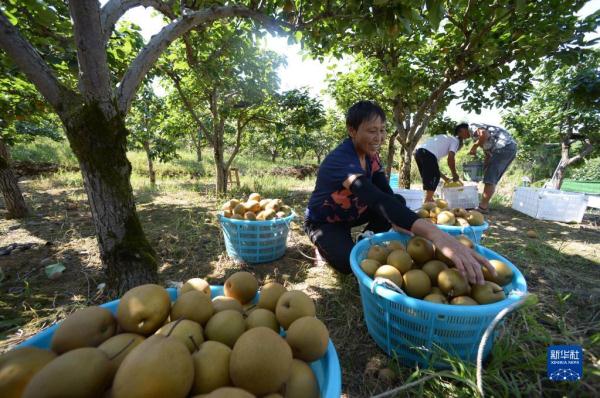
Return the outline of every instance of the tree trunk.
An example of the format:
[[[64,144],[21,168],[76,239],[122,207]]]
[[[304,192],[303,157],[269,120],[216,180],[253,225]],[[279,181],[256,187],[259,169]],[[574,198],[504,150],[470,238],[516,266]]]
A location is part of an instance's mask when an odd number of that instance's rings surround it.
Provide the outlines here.
[[[213,152],[214,154],[216,182],[216,190],[217,194],[223,194],[227,193],[228,170],[225,164],[224,157],[224,147],[222,131],[216,138]]]
[[[156,253],[148,241],[144,233],[136,211],[132,188],[130,183],[131,165],[126,156],[126,140],[127,132],[122,118],[118,116],[108,120],[98,106],[86,105],[77,112],[66,115],[63,121],[71,147],[78,158],[95,228],[100,251],[100,255],[106,274],[108,287],[111,294],[122,295],[128,290],[138,285],[158,282]]]
[[[0,192],[2,193],[7,210],[9,219],[16,218],[23,218],[28,214],[28,210],[18,184],[18,180],[10,167],[10,153],[6,144],[0,138]]]
[[[399,132],[398,130],[394,130],[396,131],[389,137],[388,144],[388,150],[385,173],[389,177],[387,178],[391,178],[391,173],[392,171],[395,152],[395,145],[396,137],[398,136]]]
[[[148,141],[144,141],[143,143],[143,147],[145,151],[147,158],[149,174],[151,186],[154,188],[156,185],[156,174],[153,165],[153,161],[151,155],[149,142]]]
[[[196,159],[198,163],[201,163],[202,161],[202,148],[200,144],[198,144],[195,149],[196,149]]]
[[[410,189],[411,179],[411,174],[412,154],[416,146],[416,142],[409,142],[401,145],[401,161],[399,173],[399,187],[407,189]]]
[[[276,160],[278,154],[277,151],[273,150],[271,153],[271,159],[274,164]]]

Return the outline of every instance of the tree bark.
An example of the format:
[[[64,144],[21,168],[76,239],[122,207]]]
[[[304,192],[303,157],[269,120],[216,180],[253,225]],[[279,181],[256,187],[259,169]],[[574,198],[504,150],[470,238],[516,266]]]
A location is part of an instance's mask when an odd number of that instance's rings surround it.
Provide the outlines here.
[[[395,152],[395,142],[397,137],[399,133],[399,130],[395,130],[395,132],[389,137],[388,144],[388,149],[385,172],[389,179],[390,177],[391,179],[391,173],[392,171]]]
[[[28,210],[24,199],[18,184],[18,180],[10,167],[10,153],[8,148],[4,141],[0,139],[0,192],[2,193],[8,214],[8,219],[17,218],[22,218],[28,215]]]
[[[411,174],[412,154],[416,146],[417,142],[407,142],[401,145],[401,160],[402,160],[399,173],[399,186],[406,189],[410,189],[411,179]]]
[[[582,160],[593,151],[594,145],[588,140],[586,140],[584,146],[579,154],[573,157],[570,157],[570,140],[571,134],[568,134],[561,142],[561,159],[553,175],[549,186],[554,189],[560,189],[562,185],[568,166],[569,166]]]
[[[103,113],[98,105],[85,105],[67,117],[63,115],[63,120],[71,147],[78,158],[95,228],[102,262],[105,269],[109,290],[112,294],[121,295],[131,288],[141,284],[158,282],[156,253],[146,238],[137,214],[130,180],[131,165],[126,156],[126,141],[127,131],[122,117],[117,116],[109,120]]]
[[[148,140],[143,142],[143,147],[145,151],[147,158],[150,182],[153,189],[156,185],[156,174],[154,169],[153,160],[151,156],[150,147]]]

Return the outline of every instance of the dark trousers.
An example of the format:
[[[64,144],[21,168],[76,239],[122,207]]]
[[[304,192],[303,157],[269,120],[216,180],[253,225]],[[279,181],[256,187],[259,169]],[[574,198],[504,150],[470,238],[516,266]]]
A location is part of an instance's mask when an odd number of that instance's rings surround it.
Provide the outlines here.
[[[368,223],[363,231],[368,230],[376,233],[389,231],[391,224],[382,216],[372,209],[368,209],[360,218],[352,222],[322,223],[312,222],[307,219],[304,224],[304,229],[311,241],[317,248],[322,256],[328,263],[331,266],[339,272],[346,274],[351,273],[350,260],[350,253],[355,244],[351,235],[351,229],[356,226]]]
[[[427,191],[435,191],[441,178],[441,174],[436,156],[434,154],[423,148],[418,148],[414,155],[423,183],[423,189]]]

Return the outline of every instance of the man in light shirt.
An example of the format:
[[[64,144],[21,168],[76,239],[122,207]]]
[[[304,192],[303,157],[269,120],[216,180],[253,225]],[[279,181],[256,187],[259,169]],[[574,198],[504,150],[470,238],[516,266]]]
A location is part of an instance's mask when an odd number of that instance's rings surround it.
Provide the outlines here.
[[[462,146],[463,140],[469,138],[470,134],[468,128],[468,124],[464,123],[455,127],[454,131],[454,135],[438,135],[430,137],[427,141],[417,147],[414,155],[423,183],[423,188],[426,192],[425,202],[433,202],[434,193],[441,178],[447,183],[450,179],[441,173],[438,162],[447,156],[447,162],[452,174],[452,181],[459,181],[459,176],[456,170],[455,159],[455,154]]]

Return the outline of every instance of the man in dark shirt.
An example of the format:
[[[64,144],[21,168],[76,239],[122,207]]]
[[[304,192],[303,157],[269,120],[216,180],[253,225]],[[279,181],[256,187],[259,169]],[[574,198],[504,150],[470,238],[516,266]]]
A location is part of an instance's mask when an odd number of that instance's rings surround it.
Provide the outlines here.
[[[484,280],[480,266],[485,266],[494,274],[493,267],[480,255],[462,245],[454,238],[439,229],[428,221],[421,219],[407,207],[404,198],[393,194],[383,170],[378,154],[381,145],[385,138],[385,114],[379,106],[369,101],[360,101],[352,106],[347,112],[346,121],[349,137],[330,153],[320,166],[315,187],[306,210],[304,229],[323,257],[333,268],[343,273],[350,273],[349,255],[354,245],[350,228],[367,223],[366,229],[376,233],[386,231],[392,228],[422,236],[432,241],[438,250],[453,261],[458,269],[464,274],[471,283],[482,284]]]

